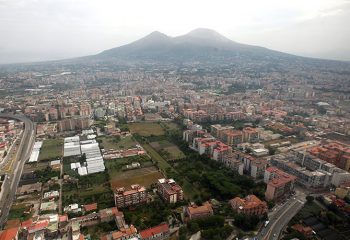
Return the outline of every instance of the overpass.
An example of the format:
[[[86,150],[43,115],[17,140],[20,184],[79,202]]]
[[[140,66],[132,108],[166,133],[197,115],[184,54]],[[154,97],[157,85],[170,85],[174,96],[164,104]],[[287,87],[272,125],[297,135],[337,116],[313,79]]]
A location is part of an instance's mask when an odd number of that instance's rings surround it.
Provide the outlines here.
[[[14,200],[18,185],[20,181],[24,166],[25,162],[29,159],[35,139],[35,127],[33,122],[23,115],[4,114],[0,114],[0,118],[14,119],[20,121],[24,122],[24,128],[18,149],[13,163],[12,168],[10,173],[8,173],[7,180],[4,182],[2,198],[0,200],[0,207],[1,211],[0,218],[0,229],[2,229],[4,224],[7,220],[8,215],[11,207]]]

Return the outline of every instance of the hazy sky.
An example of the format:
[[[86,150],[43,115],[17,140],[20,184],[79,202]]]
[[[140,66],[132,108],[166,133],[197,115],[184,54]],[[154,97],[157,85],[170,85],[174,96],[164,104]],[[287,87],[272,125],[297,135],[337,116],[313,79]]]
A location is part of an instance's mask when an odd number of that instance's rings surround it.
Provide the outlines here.
[[[142,37],[153,31],[157,30],[171,36],[181,35],[200,27],[213,29],[233,40],[243,43],[258,45],[290,53],[307,56],[336,59],[350,60],[350,0],[217,0],[213,1],[199,0],[49,0],[0,0],[0,63],[35,61],[66,58],[94,54],[106,49],[122,45]]]

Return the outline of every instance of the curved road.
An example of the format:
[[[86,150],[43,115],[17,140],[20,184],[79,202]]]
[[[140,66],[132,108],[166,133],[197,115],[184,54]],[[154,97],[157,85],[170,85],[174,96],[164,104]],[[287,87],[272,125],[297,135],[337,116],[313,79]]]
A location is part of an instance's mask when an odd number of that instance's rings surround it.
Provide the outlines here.
[[[268,225],[260,231],[258,235],[257,234],[256,239],[261,240],[275,240],[279,239],[279,237],[283,229],[288,223],[298,212],[302,207],[304,203],[305,196],[302,194],[294,197],[289,200],[279,209],[271,216],[270,217],[270,221]]]
[[[0,207],[1,211],[0,220],[0,230],[6,221],[12,204],[14,200],[18,185],[22,175],[23,169],[25,163],[29,158],[31,153],[35,138],[34,123],[23,115],[0,114],[0,118],[5,118],[18,120],[24,122],[24,129],[20,144],[18,148],[15,161],[13,165],[12,172],[8,175],[8,179],[4,183],[3,189],[4,193],[2,199],[0,199]]]

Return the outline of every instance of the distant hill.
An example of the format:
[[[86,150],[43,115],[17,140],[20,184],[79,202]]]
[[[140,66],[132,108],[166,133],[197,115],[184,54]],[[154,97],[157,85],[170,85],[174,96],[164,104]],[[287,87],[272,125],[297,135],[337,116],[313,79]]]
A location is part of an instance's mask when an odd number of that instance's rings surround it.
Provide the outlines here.
[[[229,39],[213,30],[200,28],[192,31],[184,35],[176,37],[170,37],[162,33],[156,31],[136,41],[126,45],[106,50],[99,54],[90,57],[97,59],[104,60],[110,59],[134,61],[169,61],[173,62],[186,61],[198,61],[202,62],[213,61],[217,61],[222,62],[232,60],[246,60],[250,61],[255,60],[259,61],[264,60],[277,60],[295,58],[295,56],[261,47],[238,43]]]

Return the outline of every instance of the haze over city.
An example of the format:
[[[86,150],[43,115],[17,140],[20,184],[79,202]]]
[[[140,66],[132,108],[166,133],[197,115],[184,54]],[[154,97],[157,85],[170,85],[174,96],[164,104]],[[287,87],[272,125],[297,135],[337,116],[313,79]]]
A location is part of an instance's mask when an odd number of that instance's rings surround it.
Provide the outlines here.
[[[262,1],[258,0],[240,1],[163,1],[159,0],[143,1],[120,1],[104,0],[100,1],[86,0],[71,1],[65,0],[0,0],[0,63],[6,63],[40,61],[69,58],[95,54],[107,49],[119,46],[136,40],[154,31],[159,31],[170,36],[182,35],[196,28],[209,28],[215,30],[236,42],[260,46],[297,55],[321,58],[343,60],[350,60],[350,29],[347,24],[350,20],[350,0],[308,0],[284,1],[272,0]]]

